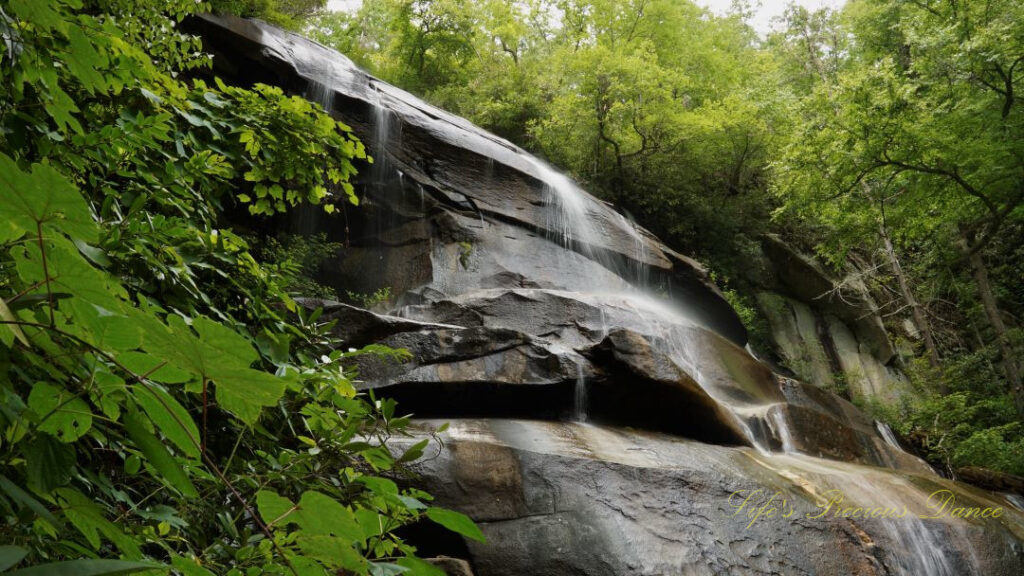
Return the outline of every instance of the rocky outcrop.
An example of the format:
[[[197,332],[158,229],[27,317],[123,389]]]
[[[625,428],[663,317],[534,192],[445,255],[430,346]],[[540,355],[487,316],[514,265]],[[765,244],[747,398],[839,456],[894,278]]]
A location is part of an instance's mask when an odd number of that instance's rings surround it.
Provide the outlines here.
[[[882,321],[879,307],[862,279],[866,275],[852,262],[845,277],[837,279],[812,258],[798,252],[776,235],[766,235],[762,240],[763,257],[759,266],[751,268],[750,279],[756,287],[757,307],[769,323],[774,355],[780,364],[800,377],[832,390],[841,390],[855,398],[873,397],[886,401],[893,401],[908,390],[908,382],[899,367],[900,360]]]
[[[421,480],[442,505],[452,506],[475,518],[489,541],[484,544],[470,542],[468,550],[478,574],[501,575],[544,574],[630,575],[634,574],[876,576],[895,574],[924,574],[1010,576],[1024,570],[1019,540],[1024,536],[1024,517],[998,498],[930,475],[915,475],[823,460],[761,455],[743,449],[714,447],[669,436],[582,424],[505,420],[455,420],[446,434],[447,451],[440,457],[420,465]],[[926,520],[916,516],[936,516],[928,498],[937,490],[950,490],[959,506],[1002,509],[1001,518],[966,521],[947,515]],[[901,514],[906,505],[908,514],[898,522],[853,512],[853,508],[891,508]]]
[[[354,129],[375,156],[376,166],[364,174],[365,217],[352,222],[353,242],[337,264],[335,281],[349,290],[368,291],[387,285],[397,295],[414,290],[428,301],[439,295],[450,296],[520,278],[535,285],[587,290],[597,284],[615,284],[645,274],[666,291],[688,297],[701,321],[742,346],[747,331],[699,264],[670,250],[645,230],[635,226],[599,200],[582,194],[578,207],[598,233],[573,237],[567,250],[551,250],[551,240],[566,236],[565,220],[553,208],[559,176],[545,164],[514,145],[367,74],[342,55],[312,41],[258,22],[230,17],[208,16],[187,21],[184,28],[204,36],[204,49],[212,53],[215,73],[241,85],[260,82],[281,86],[296,93],[328,95],[322,102]]]
[[[376,159],[355,184],[362,200],[359,212],[315,225],[345,244],[322,278],[344,292],[373,293],[387,287],[393,296],[384,314],[333,302],[303,301],[320,308],[345,348],[379,343],[403,353],[350,355],[359,389],[394,398],[428,430],[436,418],[455,419],[440,457],[419,463],[419,483],[438,497],[438,504],[467,512],[488,535],[488,544],[447,540],[428,530],[408,537],[427,556],[445,556],[448,573],[505,574],[1019,574],[1023,520],[1016,512],[982,520],[858,517],[807,518],[836,489],[861,507],[924,509],[930,492],[943,487],[970,504],[1001,506],[994,496],[941,480],[921,462],[887,441],[850,402],[823,390],[834,369],[808,371],[813,385],[777,373],[745,351],[746,331],[698,262],[679,254],[521,149],[370,76],[330,49],[261,23],[210,16],[185,23],[214,54],[214,71],[236,83],[266,82],[312,96],[357,131]],[[818,298],[831,284],[813,263],[768,242],[765,253],[774,293],[785,289],[789,302],[823,302],[775,319],[795,351],[819,333],[820,355],[814,361],[884,373],[893,356],[883,329],[861,312],[872,303]],[[778,495],[793,512],[767,502],[737,510],[737,498]],[[397,450],[418,438],[397,439]]]

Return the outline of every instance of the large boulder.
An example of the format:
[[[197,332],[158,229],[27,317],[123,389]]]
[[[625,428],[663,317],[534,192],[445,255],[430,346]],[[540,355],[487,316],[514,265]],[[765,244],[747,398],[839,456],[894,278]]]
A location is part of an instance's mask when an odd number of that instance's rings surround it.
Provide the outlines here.
[[[908,474],[826,460],[759,454],[746,448],[722,448],[662,435],[582,424],[508,420],[455,420],[445,435],[447,450],[439,457],[418,465],[419,483],[437,497],[437,504],[458,509],[478,521],[488,543],[467,542],[468,558],[478,575],[560,574],[615,575],[685,574],[690,575],[814,575],[818,576],[949,575],[1015,576],[1024,570],[1020,541],[1024,536],[1024,515],[989,494],[930,475]],[[935,507],[950,495],[958,507],[1000,510],[998,518],[964,520]],[[886,509],[905,516],[898,520],[880,518]]]

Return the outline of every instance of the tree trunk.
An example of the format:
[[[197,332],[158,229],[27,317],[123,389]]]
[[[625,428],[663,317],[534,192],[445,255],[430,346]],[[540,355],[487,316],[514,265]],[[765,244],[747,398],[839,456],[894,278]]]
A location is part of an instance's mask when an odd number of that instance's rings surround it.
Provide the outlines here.
[[[940,357],[925,311],[917,300],[912,291],[908,280],[899,261],[893,245],[884,225],[879,225],[879,231],[884,243],[884,247],[892,269],[898,281],[899,287],[906,304],[910,307],[913,321],[922,336],[930,365],[934,368],[940,368]]]
[[[1010,391],[1015,403],[1019,415],[1024,418],[1024,387],[1019,367],[1007,333],[1007,329],[1003,320],[994,295],[986,267],[980,250],[971,250],[971,242],[969,238],[964,238],[963,247],[967,255],[974,277],[984,311],[995,334],[1002,358],[1003,367],[1010,386]]]
[[[884,201],[879,203],[879,216],[877,220],[879,233],[883,241],[884,248],[891,267],[897,279],[900,290],[905,302],[910,308],[914,325],[921,334],[931,367],[936,369],[940,368],[940,358],[937,346],[925,312],[911,290],[910,283],[900,263],[890,236],[887,229],[885,206]],[[873,201],[870,187],[867,183],[862,181],[861,186],[866,197]],[[945,389],[940,391],[945,393]]]

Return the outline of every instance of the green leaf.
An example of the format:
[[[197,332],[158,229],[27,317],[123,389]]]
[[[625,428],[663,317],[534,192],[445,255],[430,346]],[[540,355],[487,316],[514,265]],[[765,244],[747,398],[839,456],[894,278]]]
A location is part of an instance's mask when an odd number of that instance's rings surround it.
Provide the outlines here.
[[[369,566],[369,572],[371,576],[395,576],[409,572],[409,568],[394,563],[376,562],[372,562]]]
[[[17,271],[22,280],[27,283],[36,283],[40,285],[31,295],[46,294],[47,287],[54,292],[61,292],[73,295],[59,303],[81,302],[85,306],[99,307],[95,314],[97,316],[103,313],[126,313],[123,299],[127,294],[123,287],[109,275],[95,268],[78,252],[73,243],[61,236],[48,236],[44,244],[46,251],[45,267],[39,245],[35,242],[24,244],[11,251]],[[72,323],[68,326],[61,326],[78,335],[88,337],[88,326]],[[73,313],[82,310],[82,306],[69,306],[68,313],[74,321]],[[48,272],[50,283],[46,282]]]
[[[324,535],[335,535],[351,541],[363,541],[363,532],[351,511],[332,498],[316,491],[307,491],[301,496],[295,516],[295,520],[304,531],[311,534]]]
[[[183,576],[215,576],[212,572],[202,567],[194,560],[177,555],[173,555],[171,559],[173,567],[182,573]]]
[[[179,316],[170,316],[166,327],[154,322],[144,328],[144,347],[155,356],[179,367],[188,370],[200,378],[214,381],[216,397],[221,407],[231,412],[248,425],[255,424],[263,407],[275,405],[284,393],[287,380],[249,367],[258,358],[258,354],[249,341],[232,329],[204,317],[195,318],[193,325],[198,333],[197,338]]]
[[[461,513],[455,511],[437,507],[427,509],[426,514],[429,519],[441,525],[450,530],[468,538],[481,542],[486,542],[486,538],[473,521],[468,517]]]
[[[25,22],[29,22],[43,30],[60,29],[66,26],[66,22],[62,19],[61,14],[55,11],[51,2],[41,2],[38,0],[9,0],[9,6],[12,12],[21,20]]]
[[[28,399],[28,406],[41,419],[38,425],[38,429],[53,435],[62,441],[67,443],[74,442],[88,431],[92,424],[92,414],[87,403],[67,390],[44,382],[38,382],[33,386]]]
[[[0,152],[0,218],[8,220],[23,231],[35,234],[37,225],[53,226],[75,237],[92,242],[98,238],[98,228],[93,219],[88,204],[76,188],[63,176],[48,165],[33,164],[30,172],[23,172],[10,157]]]
[[[134,394],[135,399],[159,430],[188,457],[198,460],[201,456],[200,451],[200,433],[197,426],[186,409],[164,390],[155,385],[150,385],[144,390],[136,390]]]
[[[67,52],[62,53],[69,72],[75,76],[90,93],[107,88],[103,73],[98,72],[108,65],[107,59],[95,49],[94,45],[79,26],[72,25],[67,28],[67,36],[69,44]]]
[[[68,302],[62,304],[62,311],[72,318],[73,326],[67,330],[82,338],[97,348],[112,353],[115,357],[122,351],[132,350],[141,346],[141,335],[137,324],[127,315],[110,310],[81,298],[71,298]]]
[[[217,368],[210,376],[216,384],[216,397],[220,406],[234,414],[243,422],[250,425],[255,424],[263,408],[275,405],[284,393],[287,379],[261,371],[245,368],[231,368],[226,366]]]
[[[260,490],[256,496],[257,508],[265,523],[269,524],[274,523],[278,525],[286,525],[296,520],[288,513],[294,508],[294,504],[286,498],[279,496],[276,492],[265,490]]]
[[[194,377],[190,372],[180,369],[150,354],[143,352],[128,351],[118,355],[118,362],[138,376],[147,375],[146,379],[167,384],[181,384],[189,381]]]
[[[387,450],[379,446],[375,446],[361,451],[360,453],[375,469],[387,470],[391,469],[393,465],[393,457]]]
[[[429,442],[429,439],[423,439],[407,449],[397,461],[399,463],[414,461],[422,456],[425,449]]]
[[[127,556],[131,558],[141,558],[142,554],[138,546],[133,539],[104,517],[102,509],[90,498],[71,488],[61,488],[54,491],[65,501],[64,514],[68,521],[80,531],[94,549],[98,550],[101,542],[99,535],[103,536],[112,542]]]
[[[198,493],[187,474],[159,440],[146,428],[138,414],[133,411],[127,411],[124,416],[124,426],[132,440],[159,474],[158,479],[175,488],[187,497],[198,497]]]
[[[5,573],[5,576],[122,576],[144,571],[163,568],[161,564],[136,562],[119,560],[93,559],[81,559],[69,561],[49,563]]]
[[[9,545],[2,545],[0,548],[0,572],[4,571],[17,564],[29,552],[25,549],[17,546]]]
[[[61,522],[40,502],[4,476],[0,474],[0,489],[13,501],[29,509],[56,529],[62,528]]]
[[[13,343],[13,338],[17,338],[21,343],[27,347],[30,345],[23,332],[20,326],[16,324],[7,324],[6,329],[10,331],[11,335],[7,336],[5,331],[0,328],[0,332],[6,335],[2,338],[0,338],[0,342],[8,346]],[[0,320],[11,322],[16,322],[20,320],[15,316],[2,298],[0,298]]]
[[[343,538],[323,535],[304,535],[300,534],[296,539],[297,544],[305,555],[325,563],[331,567],[340,567],[358,574],[366,573],[367,565],[366,560],[353,546],[351,542]]]
[[[399,492],[398,487],[392,480],[374,476],[365,476],[356,477],[356,481],[366,485],[370,490],[379,495],[395,495]]]
[[[74,449],[47,434],[39,435],[30,445],[25,454],[27,464],[26,468],[27,482],[30,488],[40,494],[48,494],[55,489],[66,484],[70,481],[76,460]]]

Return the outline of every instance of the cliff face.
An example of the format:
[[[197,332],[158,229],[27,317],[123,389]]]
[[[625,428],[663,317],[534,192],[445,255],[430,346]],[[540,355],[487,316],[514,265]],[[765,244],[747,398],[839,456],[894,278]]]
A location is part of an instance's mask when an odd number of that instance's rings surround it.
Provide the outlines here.
[[[776,361],[799,377],[831,390],[843,390],[852,398],[874,398],[891,402],[908,391],[908,382],[901,370],[900,354],[883,324],[881,308],[864,281],[871,276],[855,263],[848,263],[845,277],[839,278],[825,270],[815,259],[797,251],[777,236],[769,235],[762,239],[762,259],[750,270],[749,279],[756,287],[757,306],[769,324],[772,353]]]
[[[429,428],[434,418],[452,422],[441,457],[418,464],[422,484],[438,496],[438,504],[462,510],[479,522],[489,540],[485,545],[414,536],[427,551],[468,559],[478,574],[1019,574],[1024,518],[996,496],[939,479],[920,461],[885,440],[853,405],[819,387],[777,374],[745,352],[746,331],[697,262],[675,252],[524,150],[362,72],[340,53],[259,22],[209,17],[188,23],[214,54],[216,73],[238,83],[267,82],[317,100],[356,131],[376,159],[357,184],[363,201],[359,209],[315,225],[347,241],[328,277],[341,290],[369,293],[387,287],[394,298],[374,312],[333,302],[306,302],[322,306],[348,347],[377,342],[410,351],[411,359],[399,363],[364,355],[360,361],[361,386],[395,398]],[[844,302],[832,302],[820,318],[806,310],[776,317],[776,337],[796,355],[827,325],[837,362],[884,370],[891,350],[883,330]],[[1000,519],[811,516],[838,489],[850,505],[927,512],[929,493],[949,489],[962,504],[1004,508]],[[765,253],[794,311],[822,279],[808,262],[768,242]],[[755,494],[778,495],[792,510],[752,521],[742,499]],[[840,346],[844,329],[853,336]]]

